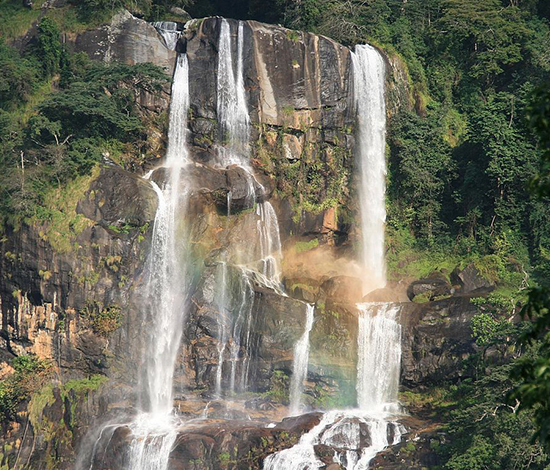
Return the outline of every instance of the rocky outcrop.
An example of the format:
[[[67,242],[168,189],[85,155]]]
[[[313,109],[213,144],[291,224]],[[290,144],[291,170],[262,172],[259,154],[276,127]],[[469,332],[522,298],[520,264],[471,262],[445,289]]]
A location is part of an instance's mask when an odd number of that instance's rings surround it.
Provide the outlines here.
[[[476,293],[482,296],[495,289],[495,284],[484,276],[482,274],[472,262],[462,270],[457,266],[451,273],[450,277],[452,282],[458,286],[460,291],[466,294]]]
[[[402,304],[401,315],[401,321],[403,325],[402,364],[401,382],[405,387],[427,386],[442,382],[455,380],[468,373],[464,368],[465,360],[476,351],[471,334],[470,321],[477,312],[476,307],[470,303],[468,297],[451,297],[441,300],[422,304],[408,303]]]
[[[115,15],[109,23],[97,29],[86,31],[76,37],[74,47],[76,51],[85,52],[91,59],[106,62],[120,62],[132,65],[147,62],[163,67],[171,77],[175,66],[176,53],[166,48],[161,37],[152,24],[137,18],[127,11],[123,10]]]
[[[170,457],[169,468],[175,470],[220,469],[261,469],[265,456],[292,446],[297,443],[301,435],[307,432],[320,422],[321,413],[312,413],[293,418],[286,418],[281,422],[267,427],[265,423],[236,421],[214,422],[190,426],[180,431],[176,440]],[[113,468],[126,468],[128,443],[131,436],[127,426],[120,426],[105,443],[109,448],[98,448],[95,454],[94,469],[107,470]]]

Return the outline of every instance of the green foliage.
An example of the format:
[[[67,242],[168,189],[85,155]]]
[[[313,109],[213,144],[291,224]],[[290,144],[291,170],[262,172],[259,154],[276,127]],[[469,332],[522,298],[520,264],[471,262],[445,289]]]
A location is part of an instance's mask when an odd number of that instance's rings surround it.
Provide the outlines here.
[[[3,170],[0,176],[0,216],[14,225],[23,218],[51,219],[53,212],[43,203],[56,188],[71,180],[77,181],[81,175],[89,175],[94,167],[102,161],[103,154],[128,145],[139,147],[146,137],[136,101],[142,91],[152,92],[158,90],[169,80],[162,70],[150,64],[129,65],[121,64],[106,65],[92,64],[82,54],[69,54],[61,47],[56,24],[46,18],[40,23],[40,63],[20,58],[14,50],[0,42],[0,63],[7,64],[0,85],[0,92],[14,97],[2,103],[6,110],[0,109],[0,162]],[[60,90],[46,95],[37,84],[39,77],[60,72]],[[36,98],[31,94],[35,91],[42,93]]]
[[[107,337],[112,333],[122,326],[122,311],[120,306],[115,305],[111,305],[104,307],[100,304],[94,301],[95,302],[89,302],[85,308],[80,312],[89,322],[94,332],[100,336]]]
[[[535,425],[532,414],[518,414],[518,402],[508,402],[506,395],[513,385],[509,378],[510,363],[495,366],[485,363],[486,373],[477,380],[473,381],[467,380],[453,390],[451,398],[456,404],[452,407],[441,410],[444,419],[448,424],[449,441],[438,450],[445,462],[444,468],[452,470],[489,469],[493,470],[522,468],[523,469],[541,469],[550,464],[550,460],[537,442],[529,442]]]
[[[15,420],[19,405],[30,397],[32,393],[41,387],[50,374],[51,366],[49,362],[40,359],[34,355],[30,354],[16,357],[12,362],[14,372],[3,377],[0,381],[0,420],[4,423]]]
[[[62,55],[64,52],[60,40],[60,32],[56,24],[51,19],[47,18],[42,19],[38,27],[37,42],[35,53],[39,60],[42,64],[44,76],[49,77],[58,72],[60,67]]]
[[[289,386],[290,382],[289,378],[284,371],[278,370],[274,370],[270,380],[270,387],[267,394],[273,401],[284,404],[288,404],[289,396]]]
[[[446,189],[453,175],[454,164],[451,158],[451,148],[444,138],[444,132],[441,126],[441,114],[431,110],[426,118],[421,118],[414,113],[404,112],[392,120],[392,128],[390,129],[391,149],[390,169],[392,177],[394,193],[393,198],[410,210],[409,215],[412,227],[416,234],[432,240],[436,233],[441,233],[445,227],[441,220],[441,210]]]
[[[4,43],[3,39],[0,37],[0,108],[4,110],[9,110],[26,101],[37,85],[38,77],[39,73],[34,63],[30,60],[25,58],[21,58],[17,52],[12,48]],[[6,131],[12,118],[3,112],[0,116],[0,138],[5,138],[10,134]]]

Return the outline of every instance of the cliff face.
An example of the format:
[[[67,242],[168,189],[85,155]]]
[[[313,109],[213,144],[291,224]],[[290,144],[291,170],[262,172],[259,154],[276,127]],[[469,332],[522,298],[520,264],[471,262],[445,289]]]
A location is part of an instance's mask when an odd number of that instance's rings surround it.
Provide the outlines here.
[[[189,143],[194,164],[189,170],[191,209],[186,215],[193,245],[189,260],[195,273],[182,352],[175,376],[180,410],[194,416],[203,409],[184,399],[189,393],[211,398],[219,362],[220,312],[214,297],[220,264],[227,261],[233,303],[248,302],[254,315],[234,365],[224,365],[223,384],[228,387],[228,367],[250,371],[249,391],[259,394],[238,417],[248,414],[268,415],[286,401],[294,345],[305,329],[306,303],[316,303],[316,319],[312,331],[307,391],[310,406],[351,405],[355,399],[357,312],[354,304],[362,299],[360,273],[353,247],[357,238],[353,149],[355,118],[352,100],[351,51],[329,39],[252,21],[244,22],[244,81],[251,118],[251,164],[261,188],[252,204],[244,197],[246,180],[237,168],[220,169],[213,166],[223,136],[218,126],[216,98],[220,17],[189,22],[178,49],[188,52],[190,84]],[[150,160],[131,174],[106,159],[106,163],[74,191],[68,210],[74,219],[67,236],[59,227],[27,224],[9,232],[1,244],[0,304],[2,311],[2,359],[28,352],[53,361],[57,383],[44,406],[34,415],[21,408],[20,422],[33,415],[27,437],[23,425],[13,424],[6,428],[5,440],[33,461],[41,461],[40,452],[50,453],[53,445],[46,440],[43,423],[58,423],[52,432],[60,436],[58,468],[72,468],[75,451],[85,430],[84,420],[123,410],[131,404],[146,326],[141,300],[157,198],[150,185],[139,176],[159,162]],[[472,311],[467,300],[461,304],[425,307],[409,304],[403,308],[404,340],[403,376],[407,385],[429,384],[451,369],[472,350],[467,332],[454,328]],[[153,26],[122,12],[108,25],[79,35],[71,46],[99,61],[152,62],[172,73],[177,55],[167,49]],[[229,246],[250,249],[256,203],[270,201],[278,216],[282,246],[282,279],[286,292],[243,272],[236,258],[227,257]],[[211,429],[204,429],[200,438],[181,438],[175,453],[202,456],[216,448],[219,455],[234,441],[226,440],[221,448]],[[388,69],[388,112],[394,113],[397,106],[408,105],[408,90],[397,65]],[[288,429],[260,432],[241,426],[236,432],[262,443],[269,438],[269,452],[292,445],[300,434],[284,437]],[[79,394],[65,390],[63,382],[97,373],[109,377],[109,386]],[[166,112],[169,102],[166,90],[156,95],[139,96],[139,106],[152,117]],[[165,136],[162,129],[151,127],[151,142],[158,157],[163,155]],[[457,347],[442,363],[437,359],[449,341]],[[74,402],[84,410],[75,419],[58,420],[74,409]],[[254,469],[259,465],[262,449],[254,447]],[[113,446],[125,442],[124,430],[119,430]],[[162,182],[162,168],[151,177]],[[232,212],[228,215],[228,195],[232,195]],[[229,21],[234,37],[238,22]],[[38,437],[39,446],[33,446],[30,436]],[[14,456],[7,452],[1,465]]]

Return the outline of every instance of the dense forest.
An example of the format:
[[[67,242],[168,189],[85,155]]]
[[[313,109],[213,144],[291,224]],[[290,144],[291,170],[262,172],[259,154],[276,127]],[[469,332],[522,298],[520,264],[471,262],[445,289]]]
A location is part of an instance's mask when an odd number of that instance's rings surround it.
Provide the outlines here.
[[[464,381],[403,394],[404,404],[431,409],[431,417],[443,423],[449,440],[437,449],[447,470],[516,469],[550,469],[550,341],[548,332],[550,272],[550,192],[548,188],[550,157],[550,3],[546,0],[201,0],[73,0],[58,9],[41,14],[41,2],[0,1],[0,237],[5,230],[33,221],[50,222],[60,232],[78,230],[79,218],[60,209],[59,190],[68,199],[72,188],[89,175],[106,154],[126,168],[138,168],[147,158],[147,120],[135,109],[135,94],[142,90],[158,90],[170,79],[156,66],[99,65],[65,47],[64,36],[103,22],[123,6],[146,20],[185,20],[183,9],[193,18],[216,15],[269,22],[330,37],[347,46],[369,42],[399,60],[407,70],[412,106],[391,116],[388,129],[387,254],[389,277],[423,278],[438,270],[446,275],[457,265],[473,264],[497,288],[486,298],[473,299],[480,311],[470,326],[479,352],[464,365]],[[15,375],[0,384],[0,415],[8,420],[14,412],[14,403],[30,392],[29,376],[42,370],[40,364],[17,362]],[[33,21],[38,21],[37,33],[29,43],[20,39]],[[131,152],[142,155],[143,162],[125,158]]]

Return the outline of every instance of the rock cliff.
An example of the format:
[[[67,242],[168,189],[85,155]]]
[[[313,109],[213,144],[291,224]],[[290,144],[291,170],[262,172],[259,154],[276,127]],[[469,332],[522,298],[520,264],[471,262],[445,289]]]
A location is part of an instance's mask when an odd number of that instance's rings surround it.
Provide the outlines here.
[[[288,380],[292,372],[293,346],[305,328],[306,302],[316,304],[316,318],[312,331],[307,391],[310,407],[354,405],[358,314],[355,305],[362,296],[354,247],[358,235],[353,158],[355,121],[352,93],[350,50],[327,38],[251,21],[244,22],[244,79],[251,119],[251,160],[258,184],[257,200],[250,202],[244,195],[245,177],[235,168],[215,168],[216,148],[223,139],[217,118],[216,85],[220,17],[188,22],[177,49],[188,53],[190,74],[189,141],[194,162],[185,181],[191,181],[191,210],[186,216],[191,229],[194,278],[182,351],[175,377],[181,411],[195,417],[212,398],[219,359],[220,311],[212,294],[220,264],[227,261],[232,290],[229,295],[234,304],[248,302],[254,314],[233,365],[228,357],[222,377],[224,387],[228,386],[229,367],[249,376],[247,390],[254,397],[234,416],[281,416],[281,405],[288,402]],[[134,165],[135,172],[124,171],[106,157],[104,164],[75,188],[63,216],[71,215],[69,228],[29,223],[10,229],[0,244],[1,349],[4,361],[24,353],[33,353],[54,363],[55,386],[20,410],[18,422],[5,426],[5,442],[13,447],[0,464],[12,461],[18,453],[32,462],[41,462],[41,452],[58,454],[55,468],[71,468],[91,416],[129,413],[140,355],[139,349],[147,326],[141,313],[143,285],[157,200],[151,185],[140,176],[158,165],[158,159]],[[457,365],[473,351],[467,321],[476,310],[464,297],[423,304],[403,304],[403,379],[405,386],[429,385],[457,370]],[[319,419],[310,416],[307,425],[284,422],[271,430],[237,423],[218,433],[209,426],[181,434],[174,452],[174,468],[213,468],[238,444],[239,465],[222,462],[231,468],[259,468],[262,454],[290,446]],[[80,34],[70,43],[74,50],[85,52],[94,60],[157,63],[171,75],[176,59],[153,26],[124,12],[100,28]],[[248,275],[236,260],[224,257],[229,245],[248,249],[251,218],[257,204],[269,200],[278,216],[282,246],[282,287]],[[409,106],[408,89],[395,59],[388,59],[389,115],[399,106]],[[143,112],[157,117],[168,109],[167,89],[155,96],[145,94],[138,99]],[[67,389],[66,384],[96,374],[107,377],[109,386]],[[153,154],[161,158],[165,139],[162,129],[151,127]],[[117,429],[111,450],[124,444],[126,429]],[[206,466],[191,467],[185,461],[210,461]],[[156,169],[151,179],[162,182],[163,169]],[[97,468],[109,468],[117,462],[101,462]],[[69,416],[76,405],[84,411]],[[234,35],[238,23],[229,21]],[[200,403],[195,409],[190,394]],[[231,214],[227,205],[231,194]],[[55,434],[56,442],[46,441]]]

